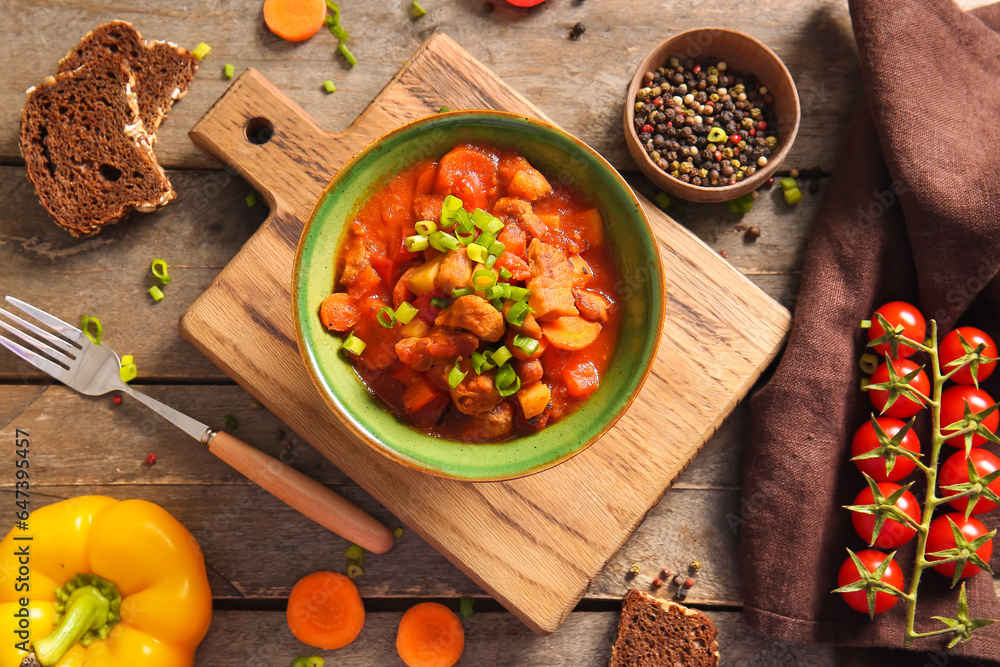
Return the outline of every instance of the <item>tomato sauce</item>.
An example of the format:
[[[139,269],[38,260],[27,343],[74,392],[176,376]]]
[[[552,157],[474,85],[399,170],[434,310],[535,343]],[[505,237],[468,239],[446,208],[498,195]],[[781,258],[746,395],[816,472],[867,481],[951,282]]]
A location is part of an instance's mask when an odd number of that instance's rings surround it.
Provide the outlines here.
[[[393,413],[423,433],[464,442],[497,442],[534,432],[578,409],[597,389],[614,352],[621,317],[619,273],[607,243],[601,214],[579,189],[538,172],[517,152],[485,145],[460,144],[438,160],[422,160],[397,174],[367,200],[348,226],[336,260],[337,291],[346,292],[328,306],[341,309],[325,325],[346,335],[348,330],[366,344],[361,355],[348,355],[363,382]],[[534,239],[555,250],[561,267],[573,265],[572,286],[577,315],[560,317],[573,325],[568,331],[592,331],[600,324],[596,338],[578,350],[578,338],[553,337],[553,313],[539,315],[539,351],[533,355],[542,365],[541,381],[548,390],[548,402],[529,401],[526,384],[517,392],[503,398],[488,412],[465,413],[448,380],[448,370],[469,369],[469,353],[452,358],[429,357],[411,367],[400,361],[399,342],[436,340],[428,329],[441,330],[448,343],[464,344],[478,330],[435,326],[435,319],[455,301],[439,287],[443,267],[434,279],[434,288],[417,295],[413,289],[428,287],[413,276],[442,260],[442,253],[432,248],[408,252],[405,239],[417,235],[415,224],[421,220],[439,221],[446,196],[458,197],[469,214],[480,208],[506,223],[495,239],[505,247],[495,258],[494,274],[502,267],[510,272],[509,285],[525,287],[533,277],[530,250]],[[506,336],[497,340],[478,338],[478,352],[490,353],[505,344],[519,358],[527,357],[521,350],[510,347],[512,325],[504,318]],[[397,321],[387,328],[384,323],[404,300],[420,310],[407,325]],[[486,399],[480,384],[477,390],[475,370],[467,370],[459,390],[481,391],[470,400]],[[501,200],[516,199],[522,217],[499,213]],[[495,392],[503,384],[492,370],[486,384]],[[461,244],[453,253],[472,253]],[[515,303],[499,299],[493,307]],[[545,394],[545,388],[535,387],[534,395]],[[527,417],[526,409],[540,412]]]

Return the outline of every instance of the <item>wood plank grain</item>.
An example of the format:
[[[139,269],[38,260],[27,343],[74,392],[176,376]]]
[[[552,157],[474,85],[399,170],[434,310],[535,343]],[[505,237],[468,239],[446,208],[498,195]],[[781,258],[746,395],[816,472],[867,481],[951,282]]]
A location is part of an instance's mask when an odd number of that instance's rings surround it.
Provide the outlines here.
[[[90,29],[110,19],[130,19],[147,38],[171,40],[189,48],[203,41],[213,46],[186,97],[176,105],[160,129],[156,153],[164,166],[211,166],[211,161],[191,145],[185,133],[230,84],[221,73],[225,63],[258,69],[328,129],[343,130],[360,113],[416,47],[434,32],[445,32],[567,130],[590,143],[619,169],[636,170],[623,144],[620,115],[628,80],[645,53],[672,33],[709,24],[749,31],[781,55],[796,81],[803,104],[803,125],[788,164],[832,169],[860,89],[855,48],[846,6],[833,0],[755,0],[702,12],[676,6],[651,20],[644,0],[608,0],[586,3],[549,3],[532,11],[515,9],[502,2],[431,2],[427,17],[413,22],[407,12],[408,3],[356,2],[341,9],[359,65],[351,70],[335,52],[336,41],[325,31],[303,44],[286,43],[267,32],[259,9],[212,1],[181,7],[166,0],[149,0],[141,8],[95,3],[12,1],[0,56],[11,66],[0,84],[0,161],[18,161],[17,126],[25,90],[53,72],[59,60]],[[567,39],[567,29],[580,20],[588,30],[579,42]],[[331,97],[322,90],[321,82],[329,77],[339,88]]]
[[[215,667],[270,667],[288,664],[297,656],[318,655],[325,657],[328,665],[401,665],[395,649],[395,638],[401,613],[369,612],[363,631],[355,642],[337,651],[322,652],[300,643],[291,635],[282,612],[223,612],[215,612],[209,633],[196,655],[197,664]],[[605,667],[617,632],[618,612],[574,612],[558,632],[548,637],[530,636],[511,614],[497,613],[478,613],[463,622],[466,639],[466,650],[456,667],[486,666],[549,667]],[[737,612],[707,611],[717,629],[722,665],[732,667],[833,667],[837,664],[835,648],[780,642],[751,631]]]

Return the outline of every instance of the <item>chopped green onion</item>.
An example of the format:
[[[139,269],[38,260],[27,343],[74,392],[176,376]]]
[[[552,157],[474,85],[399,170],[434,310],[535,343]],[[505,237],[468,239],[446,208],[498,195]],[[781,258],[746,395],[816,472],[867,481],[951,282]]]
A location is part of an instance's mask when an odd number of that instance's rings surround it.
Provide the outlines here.
[[[435,222],[428,220],[422,220],[414,224],[417,235],[428,236],[438,228]]]
[[[338,23],[337,23],[330,26],[329,30],[342,44],[346,42],[350,34]]]
[[[502,299],[496,298],[490,302],[493,307],[498,311],[502,312],[504,305]]]
[[[137,366],[133,363],[131,361],[131,355],[124,355],[120,370],[120,379],[126,383],[137,377]],[[129,359],[130,361],[126,364],[125,359]]]
[[[726,142],[728,138],[725,131],[722,128],[714,127],[709,130],[707,137],[707,141],[711,143],[718,144]]]
[[[502,289],[502,298],[507,299],[511,299],[511,288],[512,286],[508,283],[501,283],[499,284]]]
[[[499,258],[506,250],[506,245],[498,241],[494,241],[489,248],[489,253]]]
[[[476,241],[477,244],[482,246],[488,250],[496,242],[494,237],[486,232],[482,232],[478,237]]]
[[[164,259],[154,259],[151,263],[151,270],[154,276],[164,285],[170,283],[172,279],[168,276],[168,266]]]
[[[502,267],[499,269],[501,278],[506,280],[510,280],[513,276],[510,270],[505,267]]]
[[[205,43],[201,42],[191,51],[192,55],[193,55],[200,61],[211,51],[211,47]]]
[[[359,564],[363,564],[364,558],[364,549],[360,546],[356,544],[351,544],[346,550],[344,556],[345,565],[351,562],[358,562]]]
[[[799,188],[795,188],[789,189],[784,191],[784,197],[787,204],[792,205],[796,204],[802,200],[802,194]]]
[[[397,527],[393,532],[393,537],[398,538],[402,536],[405,530],[401,527]]]
[[[497,260],[496,256],[491,254],[487,256],[487,258],[484,264],[487,268],[493,268]]]
[[[164,299],[164,294],[158,286],[155,285],[149,288],[148,292],[155,302],[158,302]]]
[[[453,298],[457,299],[461,297],[473,294],[475,290],[471,287],[463,287],[461,288],[457,288],[453,290]]]
[[[396,320],[405,325],[412,321],[413,318],[420,310],[408,302],[404,301],[397,307],[394,313]]]
[[[404,244],[405,249],[409,252],[419,252],[427,249],[430,245],[427,237],[420,235],[411,235],[405,239]]]
[[[454,217],[460,229],[465,233],[472,233],[475,231],[475,227],[472,221],[470,214],[463,208],[461,208],[456,212]]]
[[[504,397],[509,396],[515,393],[520,389],[521,383],[520,379],[517,375],[512,366],[508,364],[504,366],[498,371],[494,380],[495,385],[499,394]]]
[[[473,369],[477,374],[481,374],[496,367],[496,366],[486,354],[479,352],[474,352],[470,358]]]
[[[128,365],[134,364],[134,355],[123,355],[120,361],[120,365],[124,367]]]
[[[339,21],[339,16],[340,12],[339,7],[333,0],[326,0],[326,4],[331,11],[334,12],[334,16],[332,17],[335,23]]]
[[[362,567],[356,564],[350,564],[347,568],[347,576],[352,580],[359,576],[364,574]]]
[[[474,242],[476,236],[474,231],[470,233],[466,232],[464,235],[462,230],[457,228],[455,231],[455,235],[458,241],[463,245],[468,245]]]
[[[440,297],[432,297],[429,304],[433,307],[443,309],[448,307],[449,303],[447,299]]]
[[[443,202],[443,207],[451,212],[455,212],[464,207],[462,200],[458,197],[453,195],[447,195]]]
[[[467,246],[467,254],[471,261],[478,263],[485,263],[488,256],[487,249],[478,243],[472,243]]]
[[[251,193],[245,199],[246,203],[248,207],[254,207],[257,203],[257,199],[255,195]]]
[[[446,113],[451,111],[451,109],[447,107],[443,106],[441,107],[440,107],[437,113]]]
[[[510,294],[507,298],[517,301],[526,301],[531,294],[531,290],[522,287],[512,286],[510,288]]]
[[[231,78],[234,76],[235,70],[234,66],[231,64],[226,64],[224,67],[224,76],[227,78]]]
[[[660,192],[654,197],[654,201],[661,209],[665,210],[670,207],[673,202],[671,198],[666,192]]]
[[[98,318],[85,315],[81,317],[81,327],[83,332],[92,343],[96,345],[100,345],[102,336],[102,325]],[[95,330],[92,334],[88,325],[93,324]]]
[[[356,356],[361,354],[366,349],[366,343],[357,337],[351,332],[348,336],[342,343],[340,348]]]
[[[378,312],[376,316],[377,321],[383,328],[392,328],[396,322],[396,317],[394,311],[387,306],[383,306]]]
[[[473,607],[473,598],[469,596],[464,596],[460,598],[460,610],[459,615],[463,618],[470,618],[474,616]]]
[[[511,307],[506,316],[507,321],[511,324],[518,327],[522,326],[527,316],[531,311],[530,307],[525,301],[520,301]]]
[[[412,18],[421,18],[427,14],[426,10],[419,4],[418,0],[413,0],[411,7],[411,14]]]
[[[498,367],[503,365],[512,358],[512,354],[506,346],[502,346],[492,353],[491,357],[493,361]]]
[[[472,274],[472,287],[477,291],[484,291],[495,285],[496,281],[496,276],[492,271],[481,269]],[[470,250],[476,245],[474,244],[469,246]]]
[[[347,47],[342,41],[338,47],[338,51],[342,54],[351,66],[354,67],[357,63],[356,59]]]
[[[442,252],[445,252],[459,248],[459,242],[455,237],[441,231],[433,231],[429,237],[429,242],[432,247]]]
[[[501,231],[504,227],[504,225],[499,219],[494,217],[482,230],[490,234],[495,235]]]
[[[472,222],[474,223],[475,227],[481,230],[484,229],[489,222],[492,216],[482,209],[476,208],[472,215]]]
[[[291,667],[324,667],[324,661],[322,657],[314,656],[307,657],[298,657],[293,660]]]
[[[484,295],[487,300],[491,300],[504,297],[504,287],[498,284],[496,284],[484,290]]]
[[[798,187],[795,179],[790,177],[783,177],[780,179],[780,183],[783,190],[787,191]]]
[[[336,87],[332,80],[325,80],[322,85],[327,93],[333,93],[336,91]]]
[[[513,345],[523,352],[526,356],[534,356],[538,349],[539,345],[539,341],[528,336],[520,335],[516,335],[513,339]]]
[[[459,386],[464,379],[468,375],[468,371],[462,373],[457,362],[450,370],[448,374],[448,384],[453,389]]]
[[[744,215],[750,212],[753,206],[754,199],[751,192],[747,194],[727,202],[727,206],[730,211],[734,213]]]
[[[223,418],[224,427],[230,430],[237,430],[239,426],[239,422],[235,416],[231,414],[226,414]]]

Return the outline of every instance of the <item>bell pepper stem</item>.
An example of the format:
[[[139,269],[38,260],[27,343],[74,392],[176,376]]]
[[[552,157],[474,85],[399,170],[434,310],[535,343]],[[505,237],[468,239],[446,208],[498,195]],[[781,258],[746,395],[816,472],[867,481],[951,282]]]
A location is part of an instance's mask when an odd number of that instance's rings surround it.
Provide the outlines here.
[[[53,632],[43,639],[35,643],[35,655],[43,667],[50,667],[57,664],[62,658],[88,631],[97,630],[108,623],[111,609],[111,600],[107,599],[95,586],[85,586],[74,590],[67,603],[65,614]]]

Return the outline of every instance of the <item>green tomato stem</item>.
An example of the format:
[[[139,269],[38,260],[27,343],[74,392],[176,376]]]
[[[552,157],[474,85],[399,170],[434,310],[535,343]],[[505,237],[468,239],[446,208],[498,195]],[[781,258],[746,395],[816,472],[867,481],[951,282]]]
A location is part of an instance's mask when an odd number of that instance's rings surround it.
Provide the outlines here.
[[[36,657],[43,666],[49,667],[58,663],[62,658],[88,631],[97,629],[106,623],[110,609],[110,601],[92,586],[85,586],[74,591],[67,606],[67,612],[57,627],[50,635],[35,643]]]

